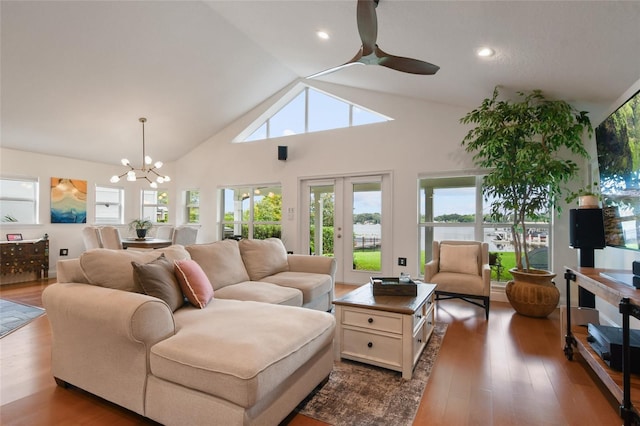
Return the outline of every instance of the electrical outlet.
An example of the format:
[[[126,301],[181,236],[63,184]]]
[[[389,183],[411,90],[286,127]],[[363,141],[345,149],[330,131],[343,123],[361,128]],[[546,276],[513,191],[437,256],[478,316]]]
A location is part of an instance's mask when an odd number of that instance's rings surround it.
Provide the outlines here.
[[[62,256],[68,256],[68,249],[64,248],[63,248],[59,250],[59,255]]]
[[[401,266],[407,266],[407,259],[403,257],[399,257],[398,260],[398,265]]]

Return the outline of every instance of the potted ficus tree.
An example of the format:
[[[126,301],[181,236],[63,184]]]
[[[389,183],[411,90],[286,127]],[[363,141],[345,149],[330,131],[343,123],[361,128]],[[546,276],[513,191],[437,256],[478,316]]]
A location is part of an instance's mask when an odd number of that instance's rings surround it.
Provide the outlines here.
[[[139,239],[143,239],[146,237],[147,231],[153,227],[153,223],[149,220],[145,219],[133,219],[129,224],[130,229],[135,230],[136,234]]]
[[[483,193],[485,198],[494,200],[491,206],[490,217],[497,222],[510,221],[513,247],[517,266],[509,271],[515,279],[507,284],[507,296],[517,312],[530,316],[546,317],[557,305],[560,293],[551,281],[555,275],[549,271],[535,270],[529,266],[526,221],[535,221],[555,210],[560,210],[559,202],[565,189],[565,184],[575,177],[579,169],[578,164],[568,156],[589,158],[582,141],[585,133],[592,134],[592,128],[586,112],[577,110],[565,101],[546,99],[539,89],[527,93],[517,92],[517,100],[498,100],[500,90],[496,87],[491,98],[485,99],[479,107],[473,110],[461,119],[462,124],[475,124],[462,141],[466,151],[475,154],[473,158],[476,165],[489,171],[483,178]],[[527,288],[517,285],[524,282]]]

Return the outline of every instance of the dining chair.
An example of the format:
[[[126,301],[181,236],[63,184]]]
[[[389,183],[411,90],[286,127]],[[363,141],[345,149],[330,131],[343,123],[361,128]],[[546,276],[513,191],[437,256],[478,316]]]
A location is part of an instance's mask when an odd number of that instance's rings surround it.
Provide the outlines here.
[[[173,234],[173,244],[178,244],[186,246],[187,245],[195,244],[197,236],[198,229],[193,227],[185,226],[176,227]]]
[[[98,227],[92,226],[87,226],[82,229],[82,236],[86,251],[87,250],[103,247],[100,239],[100,235]]]
[[[103,248],[112,249],[123,249],[119,231],[116,227],[110,226],[105,226],[100,228],[100,236],[102,243]]]
[[[158,239],[169,240],[173,240],[174,228],[173,226],[159,226],[156,233],[156,238]]]

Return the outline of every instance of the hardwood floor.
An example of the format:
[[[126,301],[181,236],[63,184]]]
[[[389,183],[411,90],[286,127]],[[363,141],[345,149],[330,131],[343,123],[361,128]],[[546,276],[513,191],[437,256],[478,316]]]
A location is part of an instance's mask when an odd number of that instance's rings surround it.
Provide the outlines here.
[[[558,311],[547,319],[532,319],[515,314],[509,304],[493,302],[489,321],[484,321],[484,310],[459,301],[442,301],[437,308],[436,320],[450,324],[421,402],[414,425],[619,425],[623,422],[617,414],[617,405],[582,362],[566,360],[561,349]],[[59,425],[80,424],[103,425],[134,425],[155,423],[80,390],[58,388],[50,374],[51,334],[47,317],[43,315],[26,326],[0,339],[0,425]],[[35,282],[0,287],[0,297],[42,307],[40,295],[47,282]],[[298,414],[289,422],[290,426],[324,425]],[[350,286],[338,285],[336,291],[339,295],[351,290]]]

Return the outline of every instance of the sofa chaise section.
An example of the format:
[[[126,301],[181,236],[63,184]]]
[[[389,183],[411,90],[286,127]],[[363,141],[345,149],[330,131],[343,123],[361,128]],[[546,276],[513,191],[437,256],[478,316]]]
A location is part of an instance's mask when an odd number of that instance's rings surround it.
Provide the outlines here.
[[[150,366],[152,376],[147,393],[147,416],[162,423],[205,424],[243,424],[247,423],[276,424],[283,419],[273,415],[291,412],[303,397],[330,373],[333,364],[332,351],[335,322],[332,316],[318,311],[254,302],[214,299],[205,309],[183,308],[175,313],[177,334],[157,344],[151,349]],[[186,404],[201,404],[201,409],[190,412],[168,410],[165,394]],[[216,407],[216,420],[205,417],[208,407]],[[194,392],[199,393],[198,398],[193,399]],[[275,410],[271,406],[281,407]]]

